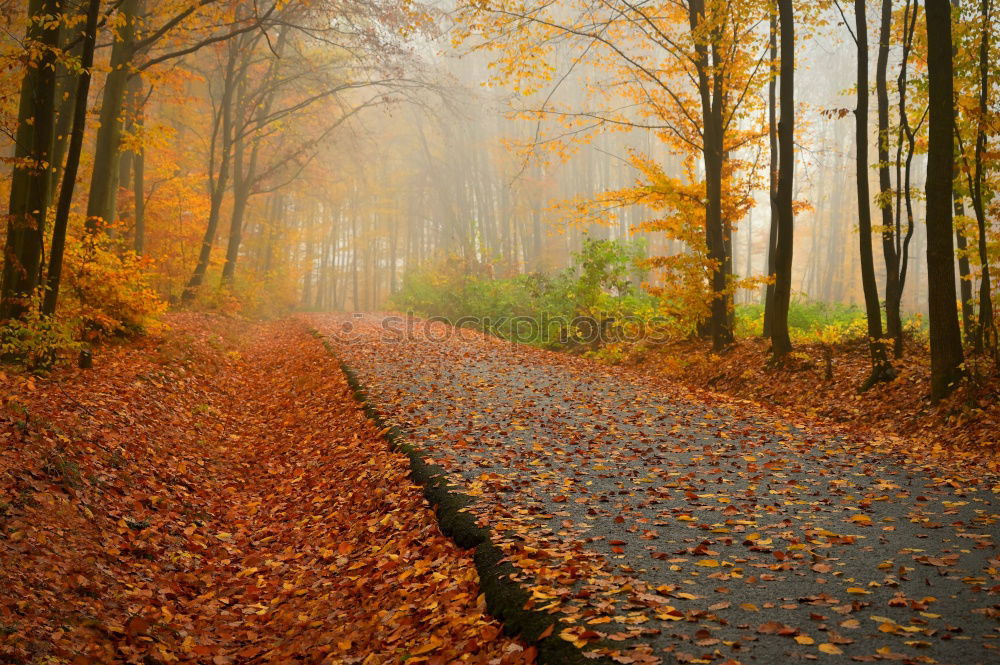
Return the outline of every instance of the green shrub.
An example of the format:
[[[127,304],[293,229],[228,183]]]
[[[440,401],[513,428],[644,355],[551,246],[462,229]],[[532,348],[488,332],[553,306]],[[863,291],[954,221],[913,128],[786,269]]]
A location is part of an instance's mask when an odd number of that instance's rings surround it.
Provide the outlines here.
[[[645,254],[645,243],[587,239],[582,250],[574,255],[572,266],[554,275],[532,274],[494,280],[480,265],[472,265],[451,256],[432,267],[406,274],[401,290],[391,300],[394,307],[424,316],[439,317],[453,324],[473,327],[504,338],[548,348],[576,348],[593,351],[609,344],[642,337],[635,329],[655,314],[657,301],[638,287],[645,274],[636,266]],[[594,339],[597,329],[601,332],[600,339]]]
[[[865,311],[858,306],[834,303],[794,300],[790,303],[789,316],[789,329],[793,342],[802,343],[820,342],[830,344],[862,341],[867,339],[867,320]],[[762,336],[763,330],[764,306],[760,304],[739,305],[736,310],[736,333],[738,337]],[[904,332],[911,337],[919,337],[924,324],[920,315],[914,315],[904,321]]]
[[[9,320],[0,325],[0,359],[21,364],[33,371],[45,371],[51,369],[60,357],[79,350],[80,345],[74,338],[74,326],[72,321],[66,319],[43,316],[40,312],[40,299],[37,295],[32,301],[23,318]]]

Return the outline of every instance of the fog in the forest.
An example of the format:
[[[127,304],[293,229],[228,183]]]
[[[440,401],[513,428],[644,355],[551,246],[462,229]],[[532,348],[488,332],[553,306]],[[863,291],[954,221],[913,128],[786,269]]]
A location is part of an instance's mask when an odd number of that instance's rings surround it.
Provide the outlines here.
[[[542,136],[547,122],[513,118],[513,111],[537,105],[538,99],[582,100],[580,77],[573,74],[526,100],[489,83],[488,59],[464,46],[452,47],[447,33],[416,46],[411,64],[431,86],[408,99],[365,115],[332,158],[339,182],[286,202],[295,214],[322,217],[329,234],[300,249],[315,259],[307,295],[315,307],[369,310],[380,307],[397,288],[408,270],[437,261],[464,260],[495,276],[561,269],[585,238],[645,238],[648,254],[673,254],[685,248],[651,233],[632,230],[653,212],[639,205],[622,208],[602,224],[569,223],[561,202],[633,185],[639,175],[627,160],[629,150],[638,150],[664,163],[667,173],[680,176],[680,160],[648,130],[605,128],[563,160],[523,148]],[[806,205],[796,216],[793,298],[852,304],[863,302],[857,256],[857,199],[854,169],[855,44],[837,13],[799,47],[795,93],[799,107],[794,200]],[[765,275],[770,221],[765,174],[763,188],[755,192],[756,206],[733,229],[733,271],[740,276]],[[919,222],[910,245],[910,275],[903,297],[904,312],[925,312],[926,298],[921,271],[925,238]],[[919,153],[914,160],[912,186],[922,189],[924,166]],[[762,288],[737,293],[736,302],[761,302]],[[763,174],[768,170],[766,147],[757,157]],[[918,222],[923,218],[919,195],[914,205]],[[877,172],[871,168],[871,190],[877,192]],[[875,108],[871,108],[872,142],[875,138]],[[884,267],[875,253],[880,284]]]

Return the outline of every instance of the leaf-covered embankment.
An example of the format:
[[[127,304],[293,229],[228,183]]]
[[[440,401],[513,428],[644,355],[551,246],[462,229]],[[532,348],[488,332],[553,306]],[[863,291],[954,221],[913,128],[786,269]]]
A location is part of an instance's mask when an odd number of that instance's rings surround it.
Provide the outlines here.
[[[860,433],[893,434],[907,438],[906,446],[921,455],[937,450],[950,459],[959,454],[973,463],[997,468],[1000,451],[1000,381],[989,361],[981,356],[970,357],[967,363],[972,379],[964,381],[952,395],[934,404],[929,396],[929,355],[925,345],[907,339],[906,356],[892,360],[898,377],[892,382],[876,384],[863,394],[858,391],[872,371],[866,344],[862,341],[829,345],[817,343],[802,344],[778,367],[769,366],[769,341],[762,339],[741,339],[723,354],[712,353],[709,342],[692,339],[666,346],[661,353],[649,353],[635,368],[650,375],[680,382],[695,390],[708,389],[744,399],[788,409],[797,414],[834,421]]]
[[[103,351],[93,372],[65,371],[47,380],[3,376],[0,423],[0,589],[0,661],[26,663],[196,662],[201,663],[483,663],[511,665],[532,663],[534,652],[502,636],[499,625],[485,616],[474,567],[468,556],[441,534],[418,488],[409,480],[407,458],[388,451],[385,440],[356,404],[336,363],[302,325],[287,322],[248,326],[218,318],[188,315],[171,318],[172,330],[159,338]]]

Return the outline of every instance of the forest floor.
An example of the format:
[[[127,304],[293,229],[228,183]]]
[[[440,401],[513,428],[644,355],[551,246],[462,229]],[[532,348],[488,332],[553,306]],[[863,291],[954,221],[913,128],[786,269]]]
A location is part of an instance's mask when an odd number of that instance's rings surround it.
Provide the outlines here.
[[[339,366],[301,321],[252,324],[203,315],[186,314],[169,317],[167,330],[134,343],[100,349],[93,370],[62,369],[45,379],[0,370],[0,662],[29,664],[164,663],[308,663],[528,665],[535,651],[501,635],[499,623],[486,616],[471,557],[443,536],[420,490],[410,479],[407,457],[389,451],[386,441],[354,400]]]
[[[898,376],[893,382],[877,384],[861,395],[858,391],[871,372],[867,345],[863,342],[832,345],[800,344],[781,367],[769,367],[770,345],[765,339],[741,339],[723,354],[712,353],[709,341],[689,340],[668,345],[643,356],[634,366],[640,372],[681,382],[695,390],[705,388],[798,414],[831,421],[862,434],[894,434],[906,437],[909,446],[937,450],[938,454],[966,456],[972,463],[985,464],[995,471],[1000,470],[1000,381],[989,359],[974,356],[966,359],[974,379],[960,386],[952,395],[936,404],[929,399],[929,352],[924,344],[906,339],[904,358],[892,360]]]
[[[559,616],[558,638],[622,663],[774,663],[787,661],[985,664],[1000,660],[1000,555],[997,551],[1000,478],[989,472],[983,450],[940,449],[900,436],[884,436],[814,418],[803,410],[781,410],[691,388],[657,375],[517,345],[471,331],[419,322],[409,331],[385,330],[383,317],[319,316],[313,320],[363,387],[370,405],[430,462],[445,469],[456,490],[476,500],[469,510],[518,569],[518,581],[530,594],[529,606]]]

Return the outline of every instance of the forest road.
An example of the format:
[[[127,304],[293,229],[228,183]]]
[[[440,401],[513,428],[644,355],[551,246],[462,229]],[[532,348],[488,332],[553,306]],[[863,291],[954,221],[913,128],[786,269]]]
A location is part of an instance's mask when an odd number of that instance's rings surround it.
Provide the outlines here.
[[[900,454],[885,440],[850,442],[831,427],[798,422],[749,403],[730,400],[566,354],[551,353],[436,323],[390,319],[380,315],[326,315],[313,321],[358,378],[373,405],[450,474],[461,490],[477,498],[473,510],[520,569],[535,606],[560,613],[559,634],[582,645],[599,637],[621,662],[772,663],[786,661],[983,664],[1000,662],[1000,562],[997,551],[1000,486],[970,469],[947,469],[947,462]]]

